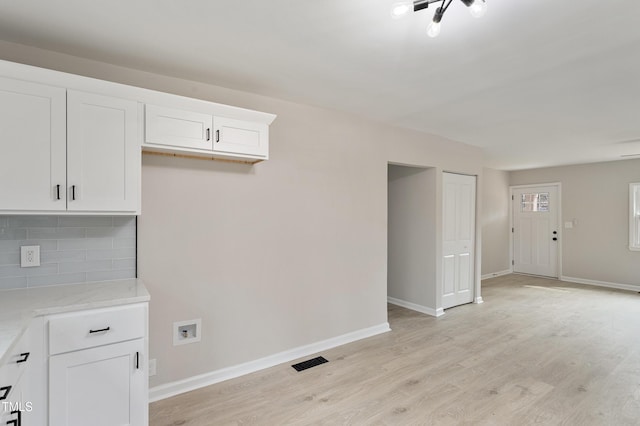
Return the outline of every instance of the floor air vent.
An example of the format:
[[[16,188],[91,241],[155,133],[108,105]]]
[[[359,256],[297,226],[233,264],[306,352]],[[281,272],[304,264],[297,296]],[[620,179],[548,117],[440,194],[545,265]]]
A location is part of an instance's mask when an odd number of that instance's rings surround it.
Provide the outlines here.
[[[295,370],[299,372],[328,362],[324,357],[317,357],[297,364],[292,365],[292,366]]]

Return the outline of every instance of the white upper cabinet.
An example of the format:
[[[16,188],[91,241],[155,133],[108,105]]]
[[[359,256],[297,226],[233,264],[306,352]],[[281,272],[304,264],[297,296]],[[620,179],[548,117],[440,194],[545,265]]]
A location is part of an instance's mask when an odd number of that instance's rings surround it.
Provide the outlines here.
[[[138,177],[140,169],[140,147],[137,140],[138,130],[138,102],[70,90],[67,95],[67,111],[68,129],[67,150],[68,210],[85,212],[106,211],[128,212],[135,213],[138,207]]]
[[[147,104],[145,108],[145,140],[143,146],[144,150],[169,152],[229,159],[245,162],[256,162],[268,159],[269,149],[269,125],[276,116],[230,107],[227,112],[221,105],[213,104],[208,108],[199,102],[194,102],[194,109],[199,107],[200,111],[172,108]],[[231,118],[220,114],[233,114],[250,119]]]
[[[258,123],[222,117],[215,117],[214,122],[215,136],[214,151],[241,154],[246,154],[264,158],[268,157],[269,148],[268,141],[268,125],[262,123]]]
[[[138,134],[138,106],[136,102],[16,80],[0,78],[0,195],[0,212],[15,214],[76,212],[94,214],[136,214],[139,210],[140,144]]]
[[[212,150],[212,137],[213,117],[208,114],[194,112],[151,105],[145,105],[145,143],[196,149]]]
[[[66,207],[66,120],[65,89],[5,78],[0,79],[0,210],[64,211]]]

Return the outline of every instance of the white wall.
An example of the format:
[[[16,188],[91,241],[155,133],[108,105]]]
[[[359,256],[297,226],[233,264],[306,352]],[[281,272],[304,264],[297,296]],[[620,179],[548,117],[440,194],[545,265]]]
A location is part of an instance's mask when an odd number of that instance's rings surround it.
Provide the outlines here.
[[[510,207],[509,196],[509,172],[485,168],[483,172],[483,183],[481,187],[482,209],[480,224],[482,228],[482,276],[505,273],[511,269],[511,261],[509,255],[510,234],[509,223],[509,211]]]
[[[562,222],[576,220],[578,224],[572,229],[561,229],[562,247],[562,275],[566,278],[634,286],[640,287],[640,252],[633,252],[628,249],[629,203],[629,183],[640,181],[640,159],[510,172],[510,185],[517,185],[562,182]]]
[[[387,272],[387,163],[433,166],[438,177],[443,170],[482,175],[482,154],[479,149],[426,134],[391,127],[340,113],[185,80],[151,74],[7,43],[0,43],[0,58],[277,114],[277,118],[271,128],[271,160],[253,166],[150,156],[143,156],[142,215],[139,219],[138,250],[139,276],[144,279],[152,296],[150,308],[150,356],[158,359],[158,374],[150,382],[154,386],[221,369],[386,322]],[[173,348],[171,337],[171,322],[202,317],[202,342]],[[438,200],[436,215],[441,215],[441,205]]]
[[[436,181],[436,172],[434,168],[429,169],[390,165],[388,176],[388,296],[395,299],[422,307],[424,312],[435,314],[437,309],[441,307],[436,305],[438,285],[436,278],[436,266],[439,260],[436,253]]]

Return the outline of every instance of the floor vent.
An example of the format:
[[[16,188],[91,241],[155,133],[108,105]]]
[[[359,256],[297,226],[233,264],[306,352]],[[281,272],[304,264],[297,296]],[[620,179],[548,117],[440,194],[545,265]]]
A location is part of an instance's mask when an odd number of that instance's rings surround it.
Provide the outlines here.
[[[295,370],[299,372],[328,362],[324,357],[317,357],[297,364],[292,365],[292,366]]]

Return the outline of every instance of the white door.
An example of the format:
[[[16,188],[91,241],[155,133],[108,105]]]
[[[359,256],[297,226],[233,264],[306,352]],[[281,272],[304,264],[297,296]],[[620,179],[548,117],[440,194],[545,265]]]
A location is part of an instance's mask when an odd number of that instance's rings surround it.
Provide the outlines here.
[[[214,151],[267,157],[268,151],[268,125],[221,117],[214,117],[215,140],[213,147]]]
[[[558,187],[554,185],[544,186],[517,187],[512,189],[513,239],[513,272],[558,278],[558,250],[559,230],[558,226],[559,216]]]
[[[152,105],[145,105],[145,143],[150,144],[155,144],[197,149],[212,151],[212,131],[213,115],[170,108],[160,107]]]
[[[135,212],[138,207],[138,183],[140,167],[140,146],[137,136],[138,117],[137,102],[88,93],[69,91],[67,101],[68,128],[67,153],[67,170],[68,200],[67,207],[69,211],[98,211]]]
[[[448,173],[443,173],[443,253],[442,276],[442,301],[443,309],[472,302],[474,297],[475,265],[474,249],[475,239],[476,180],[476,176],[471,176]]]
[[[49,406],[50,426],[126,426],[142,426],[145,420],[145,412],[147,408],[144,398],[144,366],[140,357],[144,349],[143,338],[131,341],[51,356],[49,363]]]
[[[3,78],[0,79],[0,210],[42,210],[57,211],[66,209],[65,189],[66,185],[66,94],[65,89]]]

